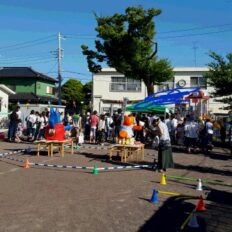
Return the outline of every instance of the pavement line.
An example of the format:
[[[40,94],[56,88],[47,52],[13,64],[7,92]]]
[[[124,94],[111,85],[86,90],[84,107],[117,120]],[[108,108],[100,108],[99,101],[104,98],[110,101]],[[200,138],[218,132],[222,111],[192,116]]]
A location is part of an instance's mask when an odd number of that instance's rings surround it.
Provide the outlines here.
[[[197,196],[185,194],[174,192],[162,191],[158,191],[158,193],[166,195],[179,196],[188,197],[199,198],[199,196]]]
[[[21,169],[22,168],[13,168],[5,172],[0,172],[0,175],[3,175],[9,173],[14,172]]]

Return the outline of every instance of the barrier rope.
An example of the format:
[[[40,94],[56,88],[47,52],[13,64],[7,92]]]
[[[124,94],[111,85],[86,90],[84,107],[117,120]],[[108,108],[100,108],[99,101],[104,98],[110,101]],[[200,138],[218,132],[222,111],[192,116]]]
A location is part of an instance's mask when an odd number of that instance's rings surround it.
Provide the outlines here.
[[[115,170],[119,170],[138,169],[144,169],[142,168],[156,169],[157,167],[157,165],[156,164],[150,165],[134,165],[120,166],[102,167],[97,168],[93,166],[94,167],[81,166],[69,165],[65,165],[51,164],[37,163],[29,162],[29,165],[34,166],[46,167],[59,168],[75,169],[90,170],[106,171]],[[21,150],[14,151],[12,152],[2,153],[0,154],[0,158],[3,158],[18,162],[23,163],[26,161],[24,160],[22,160],[9,156],[10,155],[21,153],[26,151],[29,149],[23,149]]]
[[[104,167],[95,168],[94,166],[92,167],[83,166],[65,165],[52,164],[36,163],[30,163],[28,164],[33,166],[48,167],[61,168],[74,169],[91,170],[105,171],[114,170],[120,170],[127,169],[125,170],[132,169],[148,168],[152,169],[156,168],[156,165],[138,165],[122,166]]]
[[[5,158],[10,155],[21,153],[26,151],[26,149],[21,149],[23,150],[9,151],[11,152],[0,153],[0,158]]]

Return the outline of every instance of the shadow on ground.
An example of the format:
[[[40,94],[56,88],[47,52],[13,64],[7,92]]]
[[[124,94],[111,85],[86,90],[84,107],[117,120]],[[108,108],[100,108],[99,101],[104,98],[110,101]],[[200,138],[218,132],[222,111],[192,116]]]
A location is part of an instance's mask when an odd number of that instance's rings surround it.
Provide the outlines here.
[[[194,229],[187,224],[181,231],[181,227],[188,216],[190,212],[192,212],[195,207],[195,205],[189,202],[190,199],[192,203],[193,198],[185,197],[171,197],[167,200],[162,203],[162,205],[146,223],[139,228],[138,232],[151,232],[155,231],[160,232],[175,232],[179,231],[188,232],[231,232],[232,230],[231,217],[232,219],[232,193],[213,189],[212,188],[206,199],[206,211],[202,212],[197,212],[196,216],[199,227]],[[150,202],[150,199],[139,198],[141,199]],[[155,207],[159,205],[154,204],[154,208]]]
[[[140,228],[137,232],[151,232],[155,231],[160,232],[170,232],[185,231],[206,232],[206,224],[203,218],[199,216],[197,218],[198,224],[199,222],[200,227],[193,230],[187,226],[183,229],[185,230],[180,230],[181,225],[182,225],[188,216],[190,212],[192,212],[195,207],[193,204],[186,201],[187,200],[192,199],[188,197],[170,197],[169,199],[165,201],[162,205],[148,221],[142,226]],[[144,199],[142,200],[146,200],[148,199]]]

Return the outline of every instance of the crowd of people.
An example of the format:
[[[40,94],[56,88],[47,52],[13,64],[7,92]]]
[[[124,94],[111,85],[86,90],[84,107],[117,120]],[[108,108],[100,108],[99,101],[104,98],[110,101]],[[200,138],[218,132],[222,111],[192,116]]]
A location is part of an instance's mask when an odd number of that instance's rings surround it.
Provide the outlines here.
[[[121,126],[123,122],[123,113],[121,109],[118,109],[112,116],[108,113],[98,115],[97,111],[89,112],[76,112],[71,114],[67,112],[61,116],[61,121],[65,127],[69,126],[66,135],[68,137],[75,137],[79,143],[85,142],[92,143],[117,142]],[[178,114],[166,114],[165,117],[160,115],[160,120],[167,126],[170,139],[172,145],[176,145],[185,146],[188,152],[195,151],[200,148],[204,153],[213,148],[212,138],[213,138],[215,123],[208,118],[204,119],[200,117],[195,119],[190,115],[188,115],[184,118],[179,117]],[[20,108],[18,105],[16,109],[10,116],[10,120],[8,134],[8,140],[11,142],[20,142],[23,135],[26,135],[28,140],[32,141],[35,140],[44,139],[45,129],[48,124],[49,118],[49,111],[38,112],[31,110],[30,114],[26,117],[25,123],[22,120]],[[136,141],[139,141],[147,145],[151,145],[156,146],[157,142],[157,137],[153,134],[154,128],[152,122],[154,114],[137,113],[133,113],[134,121],[134,125],[138,125],[140,129],[134,130],[134,136]],[[232,122],[227,124],[231,127],[226,133],[225,126],[220,122],[221,140],[224,144],[226,136],[232,137]]]
[[[161,172],[165,172],[167,168],[173,167],[172,150],[173,145],[184,146],[188,153],[200,150],[205,153],[206,153],[213,148],[213,138],[215,123],[209,118],[204,119],[200,117],[196,119],[189,115],[184,118],[179,117],[178,114],[166,114],[165,117],[152,114],[138,113],[130,113],[130,115],[133,119],[133,131],[135,141],[143,143],[153,148],[158,150],[158,167]],[[121,109],[118,109],[112,116],[109,113],[98,115],[97,111],[89,112],[76,112],[71,114],[67,112],[63,115],[61,113],[60,122],[64,125],[65,131],[65,138],[73,137],[78,144],[84,143],[102,144],[106,142],[113,143],[117,142],[123,123],[124,115]],[[20,108],[18,105],[16,110],[11,113],[10,118],[8,134],[8,142],[20,142],[25,135],[27,140],[31,141],[43,139],[45,138],[45,130],[49,123],[49,112],[47,111],[39,112],[32,110],[23,123]],[[231,152],[232,150],[232,122],[228,122],[229,128],[228,132],[225,128],[225,124],[220,123],[221,140],[222,144],[225,143],[225,139],[228,135]]]
[[[17,142],[17,143],[21,142],[23,137],[26,136],[28,141],[29,140],[31,141],[39,139],[43,139],[45,134],[45,128],[48,124],[48,122],[49,112],[47,111],[40,112],[32,110],[31,111],[30,113],[26,118],[24,123],[22,119],[22,114],[20,110],[20,106],[17,106],[15,110],[11,113],[10,118],[8,132],[8,141],[11,142]]]

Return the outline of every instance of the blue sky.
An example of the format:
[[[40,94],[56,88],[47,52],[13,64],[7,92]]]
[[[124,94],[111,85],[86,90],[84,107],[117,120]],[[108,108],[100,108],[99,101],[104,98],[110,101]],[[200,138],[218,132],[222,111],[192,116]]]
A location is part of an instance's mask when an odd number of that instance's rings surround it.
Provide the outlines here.
[[[128,6],[136,6],[141,5],[145,8],[153,7],[162,9],[162,14],[155,19],[157,34],[155,38],[159,45],[158,54],[159,58],[168,58],[174,67],[189,66],[204,66],[211,61],[208,55],[209,50],[215,51],[222,55],[232,52],[232,0],[110,0],[100,0],[96,1],[92,0],[79,1],[75,0],[46,0],[0,0],[0,66],[30,66],[39,71],[54,77],[57,77],[57,63],[54,52],[57,48],[57,33],[59,32],[67,38],[61,42],[64,50],[64,56],[62,60],[62,74],[64,81],[70,78],[78,78],[84,83],[91,80],[91,73],[89,73],[85,57],[82,55],[80,47],[82,43],[92,47],[94,43],[96,22],[94,18],[93,11],[100,15],[111,15],[115,13],[123,13]]]

